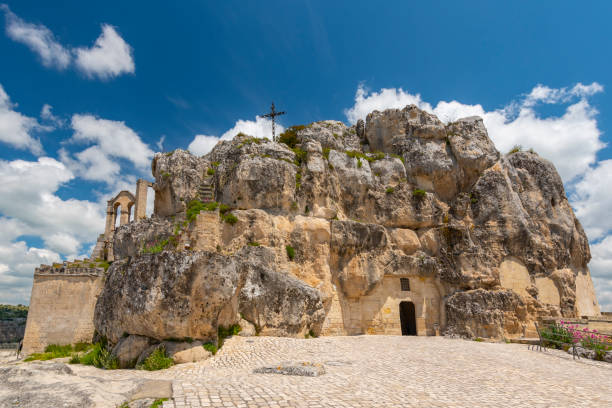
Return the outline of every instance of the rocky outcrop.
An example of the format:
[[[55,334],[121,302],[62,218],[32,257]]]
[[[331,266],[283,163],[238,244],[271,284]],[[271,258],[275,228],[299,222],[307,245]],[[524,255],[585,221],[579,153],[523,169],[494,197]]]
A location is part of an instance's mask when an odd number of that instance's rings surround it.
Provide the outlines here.
[[[167,338],[191,338],[201,341],[216,340],[218,327],[245,321],[258,334],[288,336],[311,334],[401,333],[406,302],[412,302],[418,334],[450,333],[464,336],[509,337],[533,334],[533,322],[545,316],[566,316],[599,313],[587,267],[590,257],[587,239],[567,200],[561,179],[552,164],[530,151],[501,155],[495,148],[480,118],[472,117],[445,124],[431,114],[412,106],[371,113],[353,128],[332,120],[292,128],[295,146],[242,135],[220,143],[206,156],[196,157],[182,150],[154,156],[155,217],[124,225],[115,232],[114,249],[118,260],[111,267],[96,308],[96,329],[116,343],[124,333],[148,337],[158,343]],[[220,207],[199,205],[201,185],[210,186]]]
[[[95,313],[95,325],[99,333],[113,343],[118,343],[124,333],[141,335],[160,341],[170,338],[188,338],[216,341],[219,327],[227,327],[238,322],[241,314],[262,331],[287,336],[302,334],[321,324],[323,317],[320,293],[297,279],[272,270],[272,254],[265,248],[247,247],[231,257],[203,251],[191,252],[164,251],[158,254],[150,254],[115,262],[109,270],[105,287],[97,302]]]

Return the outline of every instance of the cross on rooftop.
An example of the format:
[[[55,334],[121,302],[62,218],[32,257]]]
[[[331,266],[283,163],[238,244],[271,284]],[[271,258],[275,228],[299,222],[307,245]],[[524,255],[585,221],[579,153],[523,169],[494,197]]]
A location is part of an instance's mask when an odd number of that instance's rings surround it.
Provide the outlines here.
[[[270,113],[268,113],[261,116],[268,119],[268,117],[272,119],[272,125],[273,141],[277,142],[277,139],[275,133],[275,120],[276,116],[278,116],[286,114],[287,113],[283,111],[279,112],[278,113],[275,109],[274,101],[271,105],[271,109]]]

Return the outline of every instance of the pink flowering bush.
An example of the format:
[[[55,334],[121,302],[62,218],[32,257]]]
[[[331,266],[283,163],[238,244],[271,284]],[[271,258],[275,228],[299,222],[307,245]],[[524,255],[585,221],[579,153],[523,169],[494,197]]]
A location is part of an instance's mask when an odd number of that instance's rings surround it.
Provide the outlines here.
[[[579,325],[573,325],[568,322],[561,321],[556,326],[567,333],[571,338],[572,343],[581,345],[583,347],[595,351],[596,360],[602,360],[605,354],[608,350],[612,350],[612,339],[608,336],[598,333],[596,329],[590,330],[587,328],[580,328]]]

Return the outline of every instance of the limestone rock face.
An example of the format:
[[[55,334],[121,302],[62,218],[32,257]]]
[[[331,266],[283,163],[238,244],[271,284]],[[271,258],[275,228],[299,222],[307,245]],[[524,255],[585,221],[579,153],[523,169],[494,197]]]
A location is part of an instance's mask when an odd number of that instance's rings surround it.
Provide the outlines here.
[[[409,105],[405,109],[375,110],[353,128],[336,121],[324,121],[294,128],[295,147],[242,135],[220,143],[208,154],[199,158],[181,150],[155,156],[152,168],[156,181],[155,217],[123,225],[115,232],[114,249],[117,260],[110,268],[95,311],[95,328],[116,344],[123,334],[145,336],[156,342],[169,338],[191,338],[202,342],[216,339],[218,327],[240,322],[252,332],[267,335],[290,336],[373,333],[398,334],[411,325],[420,336],[440,333],[497,338],[534,335],[534,322],[544,317],[599,313],[587,265],[590,259],[587,239],[568,202],[561,180],[552,164],[531,151],[502,155],[495,149],[480,118],[472,117],[445,124],[430,113]],[[220,207],[211,206],[194,213],[192,204],[204,199],[202,186],[209,187]],[[166,243],[161,254],[153,247],[161,242]]]
[[[169,338],[189,338],[207,340],[216,340],[218,326],[228,327],[238,322],[239,313],[265,331],[286,336],[297,335],[321,323],[323,316],[319,291],[288,275],[270,271],[272,256],[266,248],[244,248],[240,253],[228,257],[208,252],[183,252],[165,251],[158,254],[148,254],[127,260],[117,261],[110,267],[105,287],[97,303],[94,319],[97,331],[116,344],[124,333],[136,334],[160,341]],[[289,309],[293,313],[283,313]]]

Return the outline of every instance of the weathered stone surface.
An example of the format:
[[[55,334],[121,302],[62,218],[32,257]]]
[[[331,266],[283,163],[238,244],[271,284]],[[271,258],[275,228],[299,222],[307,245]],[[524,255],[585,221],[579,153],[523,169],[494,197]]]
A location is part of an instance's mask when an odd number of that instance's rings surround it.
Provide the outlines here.
[[[323,364],[316,364],[308,362],[297,363],[287,362],[283,362],[273,366],[260,367],[253,370],[254,373],[259,374],[276,374],[296,376],[317,377],[326,373]]]
[[[272,270],[273,255],[266,248],[246,247],[233,257],[207,252],[179,252],[167,251],[157,254],[143,255],[132,260],[116,261],[110,268],[105,287],[96,306],[95,323],[99,332],[114,343],[118,342],[123,333],[136,334],[161,341],[168,338],[190,338],[202,340],[216,340],[218,326],[229,326],[237,322],[236,317],[240,311],[246,319],[258,325],[262,331],[284,335],[298,335],[320,324],[324,317],[319,292],[295,278]]]
[[[171,342],[167,341],[163,342],[167,355],[172,358],[175,364],[177,364],[202,361],[210,357],[213,354],[206,350],[202,347],[203,343],[201,341],[183,342]]]
[[[124,332],[157,339],[189,337],[204,341],[216,339],[216,328],[241,322],[251,332],[282,336],[302,336],[312,330],[315,334],[401,333],[402,312],[413,310],[417,334],[449,333],[463,336],[514,337],[533,333],[533,322],[544,317],[599,313],[587,266],[590,256],[587,239],[566,198],[561,179],[551,164],[530,151],[502,156],[494,147],[480,118],[465,118],[446,125],[433,115],[414,106],[370,113],[365,120],[350,128],[339,122],[325,121],[295,128],[296,147],[243,135],[219,143],[209,154],[197,158],[182,150],[154,157],[156,217],[118,227],[113,244],[119,259],[111,266],[96,311],[96,328],[115,343]],[[185,205],[199,196],[202,185],[210,186],[224,210],[205,211],[185,223]],[[142,254],[143,244],[173,241],[162,254]],[[223,222],[230,211],[236,222]]]
[[[112,350],[112,354],[118,358],[120,368],[130,368],[134,367],[136,362],[143,351],[151,345],[151,339],[144,336],[134,335],[130,335],[120,339]]]

